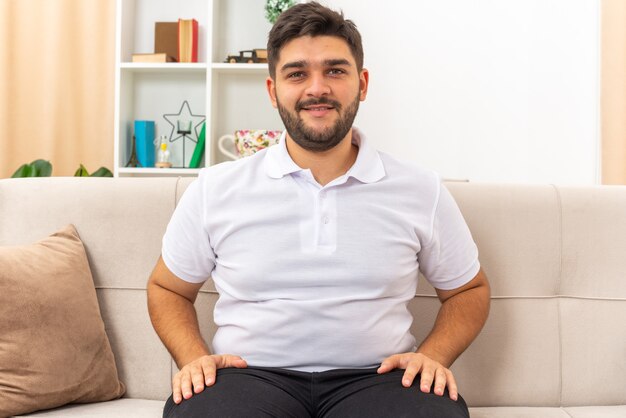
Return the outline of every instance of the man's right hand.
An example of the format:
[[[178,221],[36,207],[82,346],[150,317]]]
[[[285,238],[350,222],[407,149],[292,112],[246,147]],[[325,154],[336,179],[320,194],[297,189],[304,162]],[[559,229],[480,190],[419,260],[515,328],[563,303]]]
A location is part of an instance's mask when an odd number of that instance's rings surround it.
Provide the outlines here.
[[[247,362],[238,356],[227,354],[223,355],[205,355],[185,365],[174,377],[172,381],[173,400],[177,404],[181,403],[183,399],[189,399],[195,394],[202,392],[206,386],[210,386],[214,384],[216,380],[216,369],[232,367],[239,368],[247,368]]]

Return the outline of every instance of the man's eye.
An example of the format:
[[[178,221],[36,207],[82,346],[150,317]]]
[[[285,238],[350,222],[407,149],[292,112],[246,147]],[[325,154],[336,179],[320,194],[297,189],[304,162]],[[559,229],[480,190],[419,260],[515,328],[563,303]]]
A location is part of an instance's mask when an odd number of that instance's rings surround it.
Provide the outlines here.
[[[304,72],[299,71],[297,72],[289,73],[288,78],[293,79],[295,79],[300,78],[304,76]]]
[[[341,69],[331,69],[327,72],[331,75],[340,75],[345,73],[345,71]]]

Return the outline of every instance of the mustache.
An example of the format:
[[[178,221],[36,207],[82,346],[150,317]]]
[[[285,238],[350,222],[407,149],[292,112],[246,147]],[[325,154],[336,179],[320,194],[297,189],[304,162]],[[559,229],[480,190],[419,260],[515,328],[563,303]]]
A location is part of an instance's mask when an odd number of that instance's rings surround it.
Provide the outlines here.
[[[333,107],[338,110],[341,110],[341,104],[335,100],[329,99],[325,97],[318,98],[320,99],[315,99],[315,98],[297,102],[295,107],[296,111],[300,111],[305,107],[317,105],[323,105],[321,104],[329,105]]]

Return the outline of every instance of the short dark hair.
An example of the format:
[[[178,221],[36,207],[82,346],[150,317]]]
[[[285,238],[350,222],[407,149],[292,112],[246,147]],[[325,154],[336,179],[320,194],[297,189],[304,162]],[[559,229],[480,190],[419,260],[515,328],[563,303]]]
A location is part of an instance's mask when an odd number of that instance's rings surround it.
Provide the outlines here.
[[[344,19],[343,12],[336,12],[314,1],[295,5],[281,14],[270,31],[267,43],[269,74],[274,80],[276,72],[276,65],[280,55],[281,48],[289,41],[304,36],[333,36],[342,38],[346,41],[356,62],[359,73],[363,68],[363,50],[361,36],[352,20]]]

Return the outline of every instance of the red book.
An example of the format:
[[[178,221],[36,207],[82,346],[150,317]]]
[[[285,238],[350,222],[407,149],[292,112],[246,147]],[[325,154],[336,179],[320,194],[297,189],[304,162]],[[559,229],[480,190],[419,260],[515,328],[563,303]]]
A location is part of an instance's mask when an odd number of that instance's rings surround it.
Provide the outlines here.
[[[194,19],[178,19],[178,52],[179,62],[198,62],[198,22]]]

